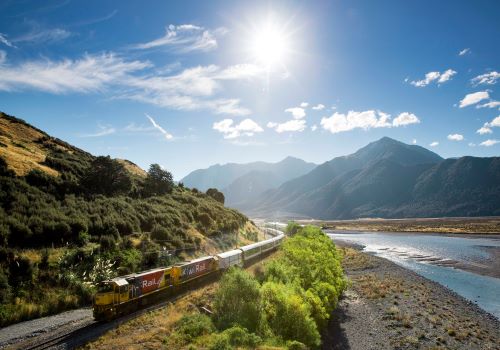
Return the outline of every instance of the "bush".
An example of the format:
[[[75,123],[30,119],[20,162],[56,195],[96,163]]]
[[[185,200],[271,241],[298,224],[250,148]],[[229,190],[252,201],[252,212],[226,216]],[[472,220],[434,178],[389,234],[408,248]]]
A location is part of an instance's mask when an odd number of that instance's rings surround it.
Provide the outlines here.
[[[99,241],[101,250],[104,251],[110,251],[115,249],[116,247],[116,242],[113,236],[107,235],[103,236],[101,236]]]
[[[239,326],[234,326],[225,330],[222,334],[227,336],[230,344],[234,347],[247,347],[254,348],[258,346],[262,341],[260,337],[255,334],[247,332],[248,330]]]
[[[310,314],[309,306],[305,300],[289,286],[272,282],[266,282],[262,287],[262,300],[264,317],[273,333],[285,340],[297,340],[305,344],[310,347],[316,347],[320,345],[321,341],[319,332]]]
[[[260,287],[258,282],[250,275],[246,271],[236,268],[231,268],[222,278],[214,299],[214,306],[215,322],[219,329],[225,329],[234,325],[238,325],[249,330],[251,332],[255,332],[259,325],[261,317],[260,312]]]
[[[185,315],[177,322],[176,327],[176,332],[181,335],[184,341],[189,342],[202,335],[207,335],[213,333],[215,330],[215,328],[210,317],[203,314],[196,313],[196,314]]]
[[[285,229],[285,233],[289,236],[292,236],[296,234],[301,228],[301,226],[295,222],[293,221],[289,221]]]

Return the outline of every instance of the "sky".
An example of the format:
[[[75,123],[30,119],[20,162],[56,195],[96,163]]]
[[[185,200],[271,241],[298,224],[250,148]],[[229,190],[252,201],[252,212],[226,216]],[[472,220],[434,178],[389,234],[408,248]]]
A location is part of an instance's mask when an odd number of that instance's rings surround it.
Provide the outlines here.
[[[495,1],[238,1],[150,1],[2,0],[0,4],[0,110],[25,120],[51,134],[94,154],[129,159],[145,169],[155,162],[172,172],[177,181],[193,170],[219,163],[261,161],[277,162],[288,155],[319,163],[350,153],[384,136],[425,147],[445,157],[500,155],[500,66],[500,2]]]

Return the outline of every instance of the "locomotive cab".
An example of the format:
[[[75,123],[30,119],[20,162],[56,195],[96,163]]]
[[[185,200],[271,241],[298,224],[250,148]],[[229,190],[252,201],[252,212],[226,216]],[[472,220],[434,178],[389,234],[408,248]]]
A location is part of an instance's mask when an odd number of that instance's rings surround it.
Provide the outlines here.
[[[108,320],[116,316],[116,306],[121,303],[127,301],[129,297],[129,284],[125,279],[121,278],[105,281],[99,283],[97,292],[94,297],[93,304],[94,319],[101,320],[105,319]]]

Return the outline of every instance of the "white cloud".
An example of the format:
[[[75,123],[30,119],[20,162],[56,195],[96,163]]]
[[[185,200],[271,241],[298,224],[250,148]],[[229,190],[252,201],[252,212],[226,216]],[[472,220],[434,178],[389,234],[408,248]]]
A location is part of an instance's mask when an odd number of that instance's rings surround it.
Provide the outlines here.
[[[481,142],[480,145],[481,146],[489,147],[494,145],[498,143],[500,143],[500,140],[492,139],[488,139],[488,140]]]
[[[305,111],[303,108],[299,107],[293,107],[285,110],[285,112],[287,112],[291,113],[294,119],[301,119],[305,117],[306,115]]]
[[[11,91],[27,88],[39,90],[58,94],[62,94],[70,92],[81,92],[85,93],[101,91],[105,89],[108,85],[124,79],[130,73],[150,67],[150,63],[138,61],[126,61],[112,54],[105,54],[95,56],[89,55],[85,55],[82,59],[74,60],[67,59],[60,61],[41,60],[37,61],[31,61],[14,66],[4,64],[0,66],[0,90]]]
[[[475,143],[471,142],[469,142],[468,145],[470,147],[474,147],[477,145]]]
[[[320,103],[320,104],[317,105],[312,107],[313,110],[323,110],[325,107],[325,105],[324,105]]]
[[[109,125],[106,125],[98,124],[98,131],[94,133],[90,134],[84,134],[80,136],[83,137],[100,137],[105,136],[116,133],[116,129]]]
[[[167,108],[181,110],[208,110],[216,114],[239,116],[249,115],[252,111],[242,106],[239,99],[218,96],[224,89],[225,82],[265,78],[265,71],[262,67],[251,64],[240,64],[222,68],[214,65],[191,67],[174,74],[164,70],[156,70],[151,62],[138,60],[129,61],[113,53],[97,55],[85,55],[79,59],[65,59],[56,61],[48,59],[31,60],[15,64],[9,63],[5,53],[0,50],[0,91],[19,91],[31,89],[57,94],[78,93],[108,93],[111,98],[130,99]]]
[[[23,42],[30,42],[38,44],[51,43],[63,40],[71,36],[72,33],[64,29],[59,28],[47,29],[33,28],[35,29],[30,32],[12,40],[12,42],[16,43]]]
[[[481,105],[476,105],[476,108],[493,108],[500,107],[500,101],[492,101],[485,103]]]
[[[305,108],[307,108],[309,104],[308,102],[302,102],[300,105],[300,107]]]
[[[168,140],[169,140],[173,139],[173,135],[172,135],[169,133],[156,122],[150,115],[146,114],[145,115],[149,120],[155,129],[156,129]]]
[[[437,147],[439,144],[439,142],[435,141],[434,141],[428,145],[431,147]]]
[[[495,71],[491,71],[493,72],[486,73],[475,77],[471,80],[471,83],[475,86],[482,84],[490,85],[494,85],[500,77],[500,73]]]
[[[481,135],[486,134],[491,134],[493,131],[489,127],[485,125],[485,126],[482,127],[476,131],[477,133]]]
[[[276,132],[280,133],[287,132],[301,132],[305,130],[306,126],[306,121],[301,119],[295,119],[284,122],[285,123],[280,123],[274,128]]]
[[[485,125],[483,126],[490,127],[500,127],[500,116],[498,116],[491,121],[491,122],[483,124]]]
[[[262,132],[263,130],[256,122],[251,119],[247,118],[242,121],[238,124],[234,126],[234,121],[231,119],[225,119],[220,121],[213,124],[213,129],[219,132],[224,134],[224,139],[233,139],[237,138],[241,136],[252,136],[256,133]]]
[[[415,139],[413,139],[412,142],[412,144],[415,144],[413,145],[417,144],[417,140]]]
[[[317,125],[315,124],[311,126],[311,129],[313,132],[317,130]]]
[[[215,30],[209,30],[199,26],[191,24],[175,25],[170,24],[166,29],[165,35],[149,42],[135,45],[133,48],[138,49],[148,49],[160,47],[171,47],[180,52],[203,51],[210,51],[218,47],[217,37],[224,35],[228,30],[224,28],[219,28]]]
[[[488,91],[480,91],[475,93],[467,94],[460,102],[459,107],[462,108],[475,104],[485,99],[489,99],[489,95]]]
[[[439,78],[438,83],[443,83],[451,79],[457,72],[451,69],[449,69],[444,72],[443,72]]]
[[[424,87],[428,85],[433,82],[442,83],[449,81],[457,72],[451,69],[448,69],[442,73],[435,71],[429,72],[426,74],[424,79],[415,81],[411,81],[410,84],[417,87]],[[407,79],[405,79],[406,83]]]
[[[459,52],[459,56],[463,56],[469,53],[470,53],[470,48],[465,48]]]
[[[420,123],[420,121],[418,117],[414,114],[406,112],[403,112],[398,115],[393,121],[393,126],[396,127],[412,124],[416,124]]]
[[[447,136],[448,140],[455,141],[462,141],[464,139],[463,135],[459,134],[450,134]]]
[[[413,114],[406,112],[401,113],[391,124],[390,119],[390,115],[381,111],[368,110],[363,112],[354,111],[350,111],[346,114],[336,112],[330,117],[325,117],[321,119],[321,125],[324,129],[334,133],[349,131],[358,128],[366,130],[373,128],[393,127],[397,127],[410,124],[418,123],[421,121]]]
[[[1,33],[0,34],[0,43],[5,45],[9,47],[15,48],[15,46],[8,40],[6,35]]]
[[[268,122],[266,126],[269,128],[275,128],[278,124],[279,123],[273,122]]]

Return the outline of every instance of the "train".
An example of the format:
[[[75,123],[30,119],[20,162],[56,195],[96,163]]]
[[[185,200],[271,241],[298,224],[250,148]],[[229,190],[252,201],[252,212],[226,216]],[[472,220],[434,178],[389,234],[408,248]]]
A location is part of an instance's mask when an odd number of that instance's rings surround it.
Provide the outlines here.
[[[242,267],[259,258],[263,255],[275,249],[280,245],[285,237],[283,233],[279,233],[272,238],[211,256],[207,256],[171,266],[157,268],[127,275],[100,282],[97,287],[97,291],[93,298],[93,316],[98,321],[108,321],[120,316],[128,314],[144,306],[155,303],[180,293],[189,288],[193,288],[197,284],[221,273],[234,266]]]

